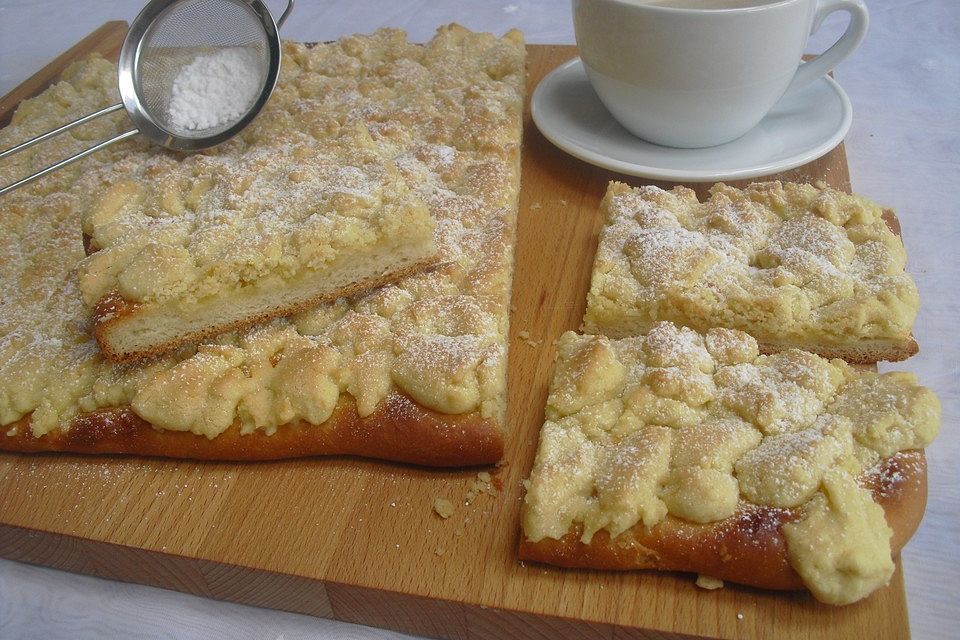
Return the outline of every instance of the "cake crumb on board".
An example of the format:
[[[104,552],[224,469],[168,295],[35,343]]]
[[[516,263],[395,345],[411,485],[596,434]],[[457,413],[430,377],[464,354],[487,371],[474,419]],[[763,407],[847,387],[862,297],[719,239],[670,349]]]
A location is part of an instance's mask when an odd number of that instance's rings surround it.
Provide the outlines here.
[[[520,330],[517,335],[518,338],[529,346],[534,347],[534,348],[539,347],[543,340],[533,340],[529,331],[525,330]]]
[[[476,479],[472,484],[465,498],[464,505],[470,505],[480,494],[495,495],[496,491],[492,483],[492,476],[487,472],[479,472]]]
[[[724,584],[722,580],[703,574],[698,574],[696,581],[696,586],[706,590],[714,590],[723,588]]]
[[[433,511],[439,516],[444,519],[446,519],[452,516],[454,512],[454,506],[450,501],[444,498],[435,498],[433,505]]]
[[[498,481],[487,471],[480,471],[476,476],[471,483],[463,500],[463,505],[468,506],[476,500],[481,494],[496,495],[499,487]],[[440,497],[434,499],[432,507],[433,512],[443,519],[449,519],[454,513],[456,509],[454,504],[451,500]]]

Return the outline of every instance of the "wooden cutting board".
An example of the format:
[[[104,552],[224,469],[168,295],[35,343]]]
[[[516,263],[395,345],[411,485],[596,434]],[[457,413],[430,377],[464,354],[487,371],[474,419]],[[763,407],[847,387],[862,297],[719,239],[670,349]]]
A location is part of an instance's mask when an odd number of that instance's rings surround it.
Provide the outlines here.
[[[900,561],[890,585],[858,604],[841,608],[821,605],[805,594],[764,592],[730,585],[714,592],[695,588],[691,575],[635,572],[574,571],[517,562],[522,485],[534,458],[554,355],[552,340],[581,322],[600,218],[596,210],[608,179],[642,182],[598,169],[559,152],[538,133],[527,111],[510,345],[508,445],[503,465],[492,471],[498,491],[463,504],[479,470],[439,471],[346,458],[239,464],[201,463],[152,459],[0,454],[0,556],[114,579],[160,586],[209,597],[315,615],[441,638],[817,638],[830,637],[907,638],[909,633]],[[67,63],[91,51],[116,57],[127,24],[107,23],[0,102],[0,124],[20,100],[36,94],[56,78]],[[793,180],[821,180],[845,190],[851,186],[842,146],[820,160],[776,177]],[[574,47],[530,46],[528,92],[552,68],[577,54]],[[458,506],[446,521],[433,514],[432,503],[442,496]],[[539,347],[517,337],[524,331]]]

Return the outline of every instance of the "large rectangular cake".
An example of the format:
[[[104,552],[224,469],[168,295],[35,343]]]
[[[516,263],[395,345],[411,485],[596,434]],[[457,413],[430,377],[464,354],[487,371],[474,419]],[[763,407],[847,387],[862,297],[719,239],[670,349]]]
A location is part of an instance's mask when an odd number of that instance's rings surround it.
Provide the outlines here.
[[[497,38],[455,26],[443,27],[427,45],[410,44],[402,31],[384,30],[319,46],[285,43],[281,78],[270,103],[238,140],[208,153],[189,156],[166,151],[141,140],[117,145],[0,200],[0,449],[26,451],[49,450],[133,453],[195,458],[248,459],[347,453],[434,465],[493,463],[502,455],[505,424],[507,332],[518,189],[525,50],[519,31]],[[216,228],[186,228],[169,212],[198,205],[212,190],[231,188],[217,196],[256,216],[275,207],[357,211],[396,201],[401,215],[370,220],[371,229],[422,227],[432,218],[438,266],[357,297],[340,299],[242,331],[220,335],[138,363],[117,365],[106,360],[91,336],[95,317],[86,305],[118,285],[148,293],[161,285],[133,263],[168,259],[163,251],[134,251],[125,257],[129,278],[99,257],[116,236],[138,224],[152,239],[163,229],[229,269],[255,262],[246,258],[283,249],[293,236],[272,232],[266,214],[258,247],[218,236]],[[95,57],[72,66],[59,84],[20,106],[11,125],[0,132],[0,148],[115,101],[116,65]],[[6,183],[70,151],[129,125],[118,118],[94,123],[0,166],[0,182]],[[294,185],[299,175],[312,187],[279,192],[273,184],[283,176]],[[98,250],[85,258],[82,230]],[[246,152],[242,169],[228,158],[238,149]],[[138,203],[134,215],[105,215],[125,208]],[[349,248],[350,232],[364,225],[346,225],[343,246]],[[305,237],[304,248],[327,245]],[[323,231],[336,240],[337,225]]]

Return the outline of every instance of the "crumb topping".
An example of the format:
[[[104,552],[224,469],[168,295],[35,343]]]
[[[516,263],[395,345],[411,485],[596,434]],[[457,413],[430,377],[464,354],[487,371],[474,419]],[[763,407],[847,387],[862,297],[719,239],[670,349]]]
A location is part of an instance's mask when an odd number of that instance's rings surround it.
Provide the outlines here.
[[[915,283],[904,270],[906,259],[901,241],[885,224],[879,204],[826,187],[779,182],[755,183],[742,190],[719,183],[710,189],[710,197],[701,204],[692,190],[679,186],[668,192],[653,186],[634,188],[613,181],[601,205],[606,220],[595,261],[584,326],[586,331],[620,337],[646,332],[656,320],[668,320],[703,331],[716,326],[745,330],[762,342],[793,344],[846,344],[860,340],[908,340],[919,304]]]
[[[538,452],[527,488],[523,527],[529,541],[562,537],[580,524],[585,544],[602,528],[614,538],[633,526],[652,527],[670,516],[697,523],[728,522],[748,516],[752,509],[795,510],[803,515],[784,532],[791,548],[791,562],[816,595],[828,601],[859,599],[889,579],[890,545],[882,509],[860,485],[877,472],[881,460],[908,449],[923,448],[937,434],[941,408],[935,395],[906,374],[869,372],[795,349],[768,356],[759,354],[756,340],[744,332],[713,328],[704,335],[669,322],[657,322],[646,335],[616,340],[603,336],[565,333],[558,342],[559,359],[548,399]],[[870,531],[862,549],[853,550],[863,531]]]
[[[85,302],[90,307],[113,290],[132,302],[149,303],[175,299],[186,304],[229,292],[272,277],[278,286],[307,272],[320,272],[340,257],[373,251],[384,245],[430,236],[434,224],[427,206],[394,166],[395,145],[377,144],[361,122],[350,123],[324,139],[291,139],[277,128],[293,125],[284,116],[303,104],[285,92],[270,102],[252,129],[213,150],[172,158],[149,148],[127,154],[112,167],[110,182],[81,212],[82,228],[95,252],[79,265],[80,288]]]
[[[34,436],[65,428],[76,415],[105,407],[128,406],[158,428],[187,431],[213,437],[237,423],[245,434],[259,428],[268,433],[293,420],[322,424],[342,397],[351,396],[362,416],[369,415],[390,393],[404,392],[429,408],[448,413],[476,412],[504,424],[506,343],[524,80],[524,45],[518,31],[499,38],[450,25],[424,46],[408,43],[403,32],[391,29],[313,47],[285,42],[282,73],[271,101],[239,138],[209,152],[184,156],[135,140],[116,145],[2,198],[0,207],[0,426],[28,417]],[[439,267],[351,300],[341,300],[240,333],[231,333],[139,365],[112,365],[104,361],[90,335],[91,316],[82,302],[113,286],[144,299],[171,291],[211,292],[224,283],[327,259],[321,236],[343,251],[405,218],[391,215],[419,204],[436,222],[434,236],[442,262]],[[97,57],[73,65],[58,84],[19,107],[10,126],[0,131],[0,148],[116,101],[116,66]],[[104,118],[0,163],[0,182],[6,183],[128,125],[120,117]],[[100,251],[85,260],[81,240],[81,219]]]

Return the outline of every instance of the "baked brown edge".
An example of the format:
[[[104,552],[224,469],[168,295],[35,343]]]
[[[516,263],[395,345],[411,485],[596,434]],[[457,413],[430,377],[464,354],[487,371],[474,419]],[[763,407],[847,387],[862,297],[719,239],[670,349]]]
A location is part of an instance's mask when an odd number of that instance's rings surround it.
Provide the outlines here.
[[[66,452],[90,454],[127,454],[219,461],[254,461],[326,455],[352,455],[436,467],[466,466],[492,464],[501,460],[504,448],[503,431],[494,420],[484,418],[477,412],[457,415],[443,414],[427,409],[405,394],[392,393],[368,416],[360,417],[351,396],[343,396],[327,421],[320,425],[297,421],[279,426],[273,436],[259,430],[243,436],[237,423],[213,439],[187,432],[156,429],[127,407],[107,408],[76,416],[66,430],[56,430],[40,437],[32,436],[29,414],[3,429],[15,429],[15,435],[0,435],[0,450],[19,452]]]
[[[860,345],[845,346],[824,344],[803,344],[757,339],[759,353],[767,355],[775,354],[792,349],[800,349],[827,359],[838,358],[855,365],[874,365],[881,361],[894,362],[906,360],[919,352],[919,346],[912,334],[899,341],[862,340]],[[593,335],[602,335],[615,339],[623,339],[641,335],[650,329],[656,321],[651,321],[644,331],[638,333],[633,331],[622,331],[617,327],[594,323],[584,327],[584,332]],[[707,329],[693,327],[695,331],[705,333]],[[680,326],[689,326],[673,321]],[[735,330],[748,332],[742,329]]]
[[[529,542],[521,532],[519,555],[521,559],[565,567],[619,570],[650,569],[699,573],[735,583],[771,590],[802,590],[807,588],[788,561],[786,541],[782,531],[783,524],[799,517],[802,511],[742,505],[737,514],[725,520],[704,524],[691,523],[671,516],[650,529],[638,524],[612,540],[605,529],[596,533],[588,545],[580,541],[582,527],[578,525],[561,538]],[[927,498],[927,466],[923,450],[900,452],[884,460],[879,473],[861,475],[860,484],[871,491],[874,498],[884,510],[887,521],[893,532],[891,543],[892,554],[896,556],[914,533],[922,520]]]
[[[340,289],[322,294],[304,301],[274,308],[268,312],[230,323],[219,324],[201,330],[183,334],[176,339],[168,341],[146,350],[131,352],[120,352],[112,348],[109,338],[110,331],[148,305],[128,301],[116,290],[110,292],[97,301],[93,310],[93,334],[104,356],[108,361],[118,364],[135,362],[160,355],[186,344],[193,343],[231,331],[245,328],[312,309],[322,303],[332,301],[342,297],[350,297],[400,280],[438,265],[440,260],[440,254],[434,254],[428,258],[381,276],[360,280]]]
[[[877,341],[865,341],[864,345],[856,347],[845,347],[825,345],[800,345],[758,340],[758,346],[761,353],[767,355],[795,348],[810,352],[827,359],[839,358],[851,364],[871,365],[881,361],[896,362],[906,360],[919,352],[919,345],[911,334],[901,342],[890,342],[890,346],[886,348],[871,345]]]

